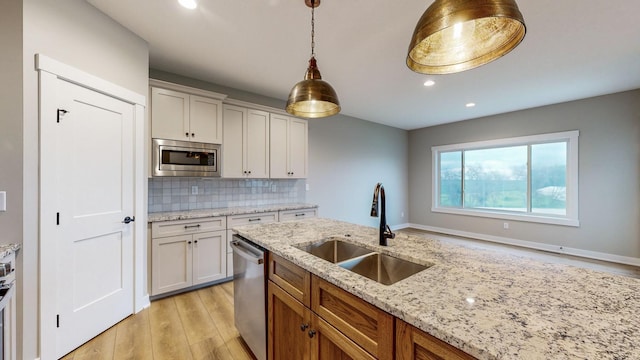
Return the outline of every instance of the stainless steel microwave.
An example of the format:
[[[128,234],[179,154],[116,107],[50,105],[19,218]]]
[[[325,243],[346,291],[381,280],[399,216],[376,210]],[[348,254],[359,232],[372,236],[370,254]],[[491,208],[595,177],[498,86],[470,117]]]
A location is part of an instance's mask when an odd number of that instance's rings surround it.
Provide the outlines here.
[[[214,177],[220,177],[220,153],[221,146],[217,144],[200,143],[196,142],[182,141],[159,139],[153,139],[152,144],[153,154],[152,158],[153,164],[153,176]]]

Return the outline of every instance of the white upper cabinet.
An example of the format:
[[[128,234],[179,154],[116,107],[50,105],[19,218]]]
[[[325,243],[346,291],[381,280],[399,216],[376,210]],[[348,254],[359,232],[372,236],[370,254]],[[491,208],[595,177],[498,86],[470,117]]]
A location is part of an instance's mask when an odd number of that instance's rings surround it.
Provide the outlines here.
[[[221,144],[222,140],[222,101],[215,99],[200,96],[162,88],[151,87],[151,128],[152,138],[179,140]]]
[[[270,174],[271,178],[306,178],[308,166],[308,124],[306,120],[299,119],[277,114],[271,114],[270,131]]]
[[[223,124],[222,177],[229,178],[269,178],[269,112],[255,110],[226,104],[223,107]]]

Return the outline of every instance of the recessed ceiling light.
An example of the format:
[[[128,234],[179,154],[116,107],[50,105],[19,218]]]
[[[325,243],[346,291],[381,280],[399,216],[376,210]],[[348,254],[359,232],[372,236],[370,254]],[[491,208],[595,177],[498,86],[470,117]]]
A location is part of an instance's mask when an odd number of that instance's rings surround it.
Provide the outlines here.
[[[435,85],[435,81],[432,80],[428,80],[424,82],[424,86],[427,87],[429,87]]]
[[[468,103],[465,105],[467,108],[471,108],[476,106],[476,104],[472,102]]]
[[[178,0],[179,3],[184,7],[191,10],[196,8],[197,7],[197,3],[196,0]]]

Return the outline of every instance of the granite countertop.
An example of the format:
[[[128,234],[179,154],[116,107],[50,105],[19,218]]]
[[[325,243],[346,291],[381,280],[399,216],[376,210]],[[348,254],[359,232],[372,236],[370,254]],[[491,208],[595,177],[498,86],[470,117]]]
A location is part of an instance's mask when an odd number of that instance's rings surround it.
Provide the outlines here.
[[[378,246],[377,229],[328,219],[316,218],[291,222],[241,226],[233,229],[242,236],[289,260],[305,269],[450,344],[480,359],[640,359],[640,280],[633,278],[585,269],[569,265],[544,262],[523,256],[498,253],[476,247],[447,244],[423,235],[399,235],[385,247]],[[430,268],[389,286],[380,284],[302,251],[291,245],[303,245],[327,238],[342,239],[371,249],[426,265],[435,264]]]
[[[311,208],[317,208],[318,206],[313,204],[297,203],[293,203],[289,204],[282,204],[266,205],[247,207],[234,207],[192,210],[165,212],[148,213],[148,222],[152,222],[176,220],[183,220],[201,218],[223,216],[237,215],[278,211],[295,210]]]
[[[0,244],[0,259],[1,259],[11,254],[16,252],[21,248],[21,244],[13,243],[9,243],[11,244]]]

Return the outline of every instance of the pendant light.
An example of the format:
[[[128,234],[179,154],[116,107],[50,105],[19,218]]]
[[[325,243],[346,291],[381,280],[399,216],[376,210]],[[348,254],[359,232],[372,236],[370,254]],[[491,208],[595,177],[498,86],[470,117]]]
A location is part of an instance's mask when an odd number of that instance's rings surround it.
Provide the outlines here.
[[[305,4],[311,8],[311,56],[304,80],[299,82],[292,88],[287,102],[286,111],[293,115],[305,118],[320,118],[330,116],[339,113],[341,109],[337,95],[335,91],[330,84],[322,80],[315,56],[315,50],[314,34],[315,28],[314,9],[320,5],[320,0],[305,0]]]
[[[416,25],[411,41],[406,62],[408,67],[415,72],[427,74],[446,74],[460,72],[486,64],[506,54],[516,47],[524,38],[526,31],[523,17],[519,10],[515,0],[436,0],[424,13]]]

